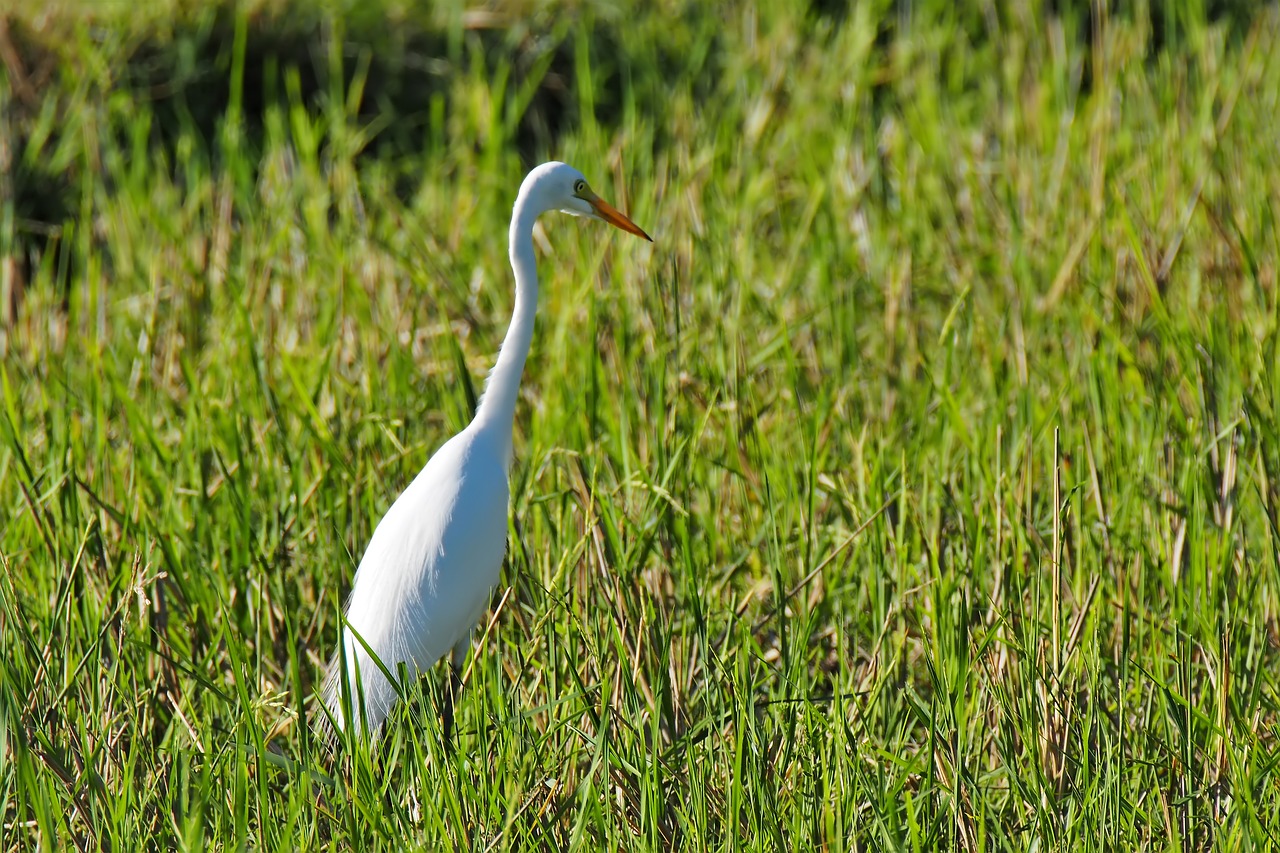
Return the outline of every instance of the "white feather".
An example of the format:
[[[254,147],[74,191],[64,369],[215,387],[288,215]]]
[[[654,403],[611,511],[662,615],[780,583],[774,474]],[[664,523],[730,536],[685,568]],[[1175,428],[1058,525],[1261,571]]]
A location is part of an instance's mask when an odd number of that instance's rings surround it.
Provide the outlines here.
[[[443,445],[378,523],[357,571],[348,605],[344,644],[352,705],[357,708],[362,694],[364,719],[370,731],[377,731],[397,701],[399,694],[364,648],[366,644],[394,676],[402,662],[411,676],[428,669],[467,636],[484,610],[499,575],[506,540],[508,487],[503,451],[482,432],[469,427]],[[334,658],[324,698],[338,728],[345,728],[340,681],[341,663]],[[359,632],[363,645],[351,632]]]
[[[555,161],[533,169],[523,182],[513,209],[508,249],[516,284],[514,314],[472,423],[442,446],[378,523],[354,577],[341,650],[331,662],[322,697],[338,731],[349,727],[344,691],[370,732],[378,732],[400,694],[368,651],[396,678],[403,667],[407,677],[413,680],[452,649],[457,664],[465,654],[471,631],[484,610],[498,577],[505,549],[513,420],[521,376],[532,339],[538,289],[532,233],[538,215],[556,209],[590,213],[600,201],[587,187],[580,171]],[[633,223],[614,211],[610,223],[648,238]]]

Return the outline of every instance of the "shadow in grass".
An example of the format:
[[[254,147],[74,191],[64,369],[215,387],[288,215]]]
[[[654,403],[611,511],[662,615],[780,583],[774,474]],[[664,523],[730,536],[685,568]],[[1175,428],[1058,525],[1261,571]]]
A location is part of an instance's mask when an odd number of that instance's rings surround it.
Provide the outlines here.
[[[192,152],[215,163],[231,156],[248,163],[256,181],[272,110],[332,116],[332,122],[373,129],[350,154],[357,163],[374,160],[410,163],[448,133],[459,83],[479,77],[501,92],[502,104],[514,112],[501,143],[514,148],[527,166],[555,153],[563,136],[581,124],[578,72],[590,67],[591,121],[608,133],[618,128],[628,107],[641,114],[662,114],[667,91],[662,81],[685,76],[697,64],[709,92],[717,76],[719,39],[709,39],[710,49],[688,52],[676,38],[656,56],[630,57],[624,31],[629,19],[589,5],[518,14],[480,11],[465,12],[448,21],[429,9],[399,14],[377,3],[338,15],[303,0],[282,0],[247,14],[228,1],[195,8],[170,21],[145,14],[118,20],[77,14],[73,8],[42,16],[0,18],[0,56],[8,73],[0,85],[0,187],[13,201],[17,238],[9,253],[15,285],[4,319],[15,317],[22,291],[44,263],[67,303],[69,283],[76,278],[75,228],[94,184],[110,185],[100,135],[126,140],[142,126],[146,137],[118,146],[160,162],[178,164]],[[406,200],[417,188],[406,165],[395,189]],[[236,122],[235,152],[222,151],[229,122]],[[643,74],[646,85],[632,85]]]

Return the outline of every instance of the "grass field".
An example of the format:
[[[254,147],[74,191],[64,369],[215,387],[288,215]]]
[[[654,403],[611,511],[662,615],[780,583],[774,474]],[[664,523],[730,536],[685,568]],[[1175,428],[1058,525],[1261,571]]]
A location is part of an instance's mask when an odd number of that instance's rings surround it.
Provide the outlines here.
[[[1280,17],[1274,5],[1130,2],[1110,12],[1036,0],[958,8],[942,0],[841,4],[507,3],[482,14],[457,5],[303,14],[269,1],[238,12],[158,2],[14,10],[0,85],[0,258],[6,303],[0,392],[0,849],[555,849],[1250,850],[1280,845]],[[377,519],[438,445],[465,424],[512,309],[506,218],[525,169],[549,158],[569,160],[657,240],[652,246],[596,224],[550,215],[541,223],[541,313],[517,414],[508,561],[469,658],[453,755],[441,746],[439,667],[376,748],[326,754],[307,725],[356,563]]]

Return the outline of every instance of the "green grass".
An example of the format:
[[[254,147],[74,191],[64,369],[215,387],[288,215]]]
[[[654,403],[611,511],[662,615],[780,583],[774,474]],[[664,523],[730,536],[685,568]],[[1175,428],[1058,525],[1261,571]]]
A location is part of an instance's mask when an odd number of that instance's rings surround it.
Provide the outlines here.
[[[207,74],[228,82],[229,104],[210,128],[155,93],[113,84],[125,23],[73,30],[41,102],[25,105],[0,77],[8,175],[60,175],[69,200],[62,220],[35,224],[16,193],[0,194],[0,253],[7,286],[25,265],[29,280],[4,334],[0,426],[0,844],[5,849],[774,849],[1271,850],[1280,838],[1280,146],[1280,18],[1273,7],[1228,23],[1186,3],[1056,19],[1036,0],[982,14],[922,0],[862,3],[839,17],[790,2],[724,11],[711,4],[568,4],[481,32],[442,12],[437,86],[420,112],[402,112],[363,82],[381,54],[315,36],[316,89],[284,63],[271,98],[236,87],[260,75],[247,16]],[[573,163],[656,238],[653,245],[567,217],[545,217],[541,312],[517,416],[509,558],[471,657],[452,756],[441,745],[438,669],[375,751],[327,756],[305,726],[357,560],[378,517],[439,444],[462,426],[505,329],[513,296],[504,240],[512,196],[527,166],[552,156]]]

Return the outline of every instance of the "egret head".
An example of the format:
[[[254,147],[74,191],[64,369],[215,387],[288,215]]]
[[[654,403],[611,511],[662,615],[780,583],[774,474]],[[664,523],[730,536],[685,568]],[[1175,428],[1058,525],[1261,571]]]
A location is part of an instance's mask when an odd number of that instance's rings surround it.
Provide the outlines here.
[[[521,189],[521,196],[528,194],[535,207],[540,210],[558,210],[571,215],[600,220],[652,242],[652,238],[624,215],[592,191],[583,174],[567,164],[553,161],[537,166],[526,178]]]

